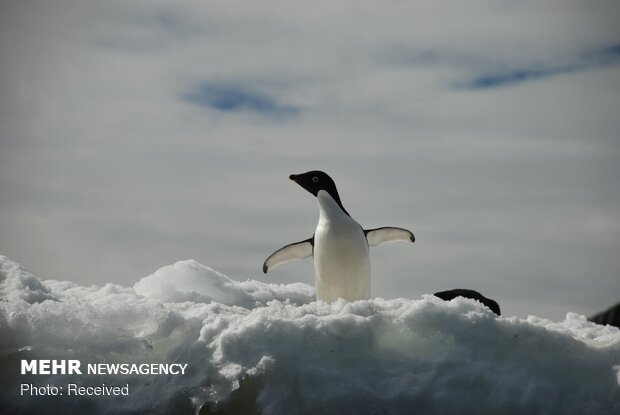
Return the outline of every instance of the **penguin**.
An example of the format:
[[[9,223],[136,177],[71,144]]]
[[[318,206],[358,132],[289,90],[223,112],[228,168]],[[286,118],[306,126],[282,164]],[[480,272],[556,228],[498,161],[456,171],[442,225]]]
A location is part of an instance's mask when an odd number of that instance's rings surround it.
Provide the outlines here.
[[[287,245],[277,250],[266,259],[263,265],[264,273],[283,263],[293,260],[302,259],[313,256],[314,262],[316,295],[317,299],[330,303],[340,298],[350,301],[369,299],[370,295],[370,268],[369,247],[392,241],[405,241],[413,243],[415,239],[414,234],[406,229],[394,227],[383,227],[371,229],[365,229],[351,217],[343,205],[335,184],[331,177],[323,171],[314,170],[301,174],[293,174],[288,177],[316,197],[319,209],[319,219],[313,237]]]
[[[454,289],[450,290],[444,291],[434,293],[433,295],[440,298],[445,301],[449,301],[457,297],[461,297],[468,298],[476,300],[480,302],[487,307],[494,313],[498,316],[500,316],[501,312],[499,304],[495,300],[488,298],[484,296],[480,293],[474,290],[468,289]]]

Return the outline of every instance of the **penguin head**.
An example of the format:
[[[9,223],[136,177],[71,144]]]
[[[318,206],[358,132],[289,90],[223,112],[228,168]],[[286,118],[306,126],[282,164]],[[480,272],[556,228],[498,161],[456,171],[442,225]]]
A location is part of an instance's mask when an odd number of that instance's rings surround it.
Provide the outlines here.
[[[344,212],[348,214],[342,205],[335,183],[332,178],[323,171],[315,170],[300,174],[293,174],[288,177],[303,188],[316,197],[321,189],[322,190],[328,193],[338,204]]]
[[[329,193],[333,198],[337,191],[334,181],[324,172],[316,170],[300,174],[293,174],[288,177],[316,197],[319,191],[323,190]]]

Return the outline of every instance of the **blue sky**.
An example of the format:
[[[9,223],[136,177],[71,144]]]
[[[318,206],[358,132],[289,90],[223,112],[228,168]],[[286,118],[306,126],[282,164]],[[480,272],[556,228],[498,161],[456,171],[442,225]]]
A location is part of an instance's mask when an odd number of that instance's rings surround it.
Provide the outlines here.
[[[254,91],[242,85],[205,83],[197,87],[194,87],[192,91],[182,95],[182,99],[194,104],[224,112],[230,112],[245,111],[254,112],[266,116],[291,116],[298,112],[296,108],[279,103],[274,98],[262,93]]]
[[[316,2],[302,6],[288,2],[135,2],[62,1],[4,4],[0,18],[0,251],[44,278],[129,285],[163,265],[191,257],[238,280],[253,278],[280,283],[298,281],[313,283],[312,261],[286,264],[264,277],[260,265],[276,247],[311,236],[318,216],[314,200],[287,179],[289,174],[322,168],[334,177],[347,210],[365,227],[392,225],[411,228],[418,239],[413,246],[393,244],[372,251],[372,295],[416,298],[425,293],[454,288],[474,288],[497,300],[508,314],[563,317],[567,310],[590,314],[619,301],[620,196],[619,93],[620,78],[618,6],[616,1],[444,2]]]
[[[589,51],[574,57],[572,62],[565,63],[559,62],[553,62],[550,64],[540,64],[521,68],[515,67],[502,70],[498,70],[480,75],[467,82],[464,86],[474,89],[479,89],[494,88],[513,85],[524,82],[581,71],[586,71],[605,66],[616,66],[620,60],[620,46],[616,45],[611,45],[598,50]]]

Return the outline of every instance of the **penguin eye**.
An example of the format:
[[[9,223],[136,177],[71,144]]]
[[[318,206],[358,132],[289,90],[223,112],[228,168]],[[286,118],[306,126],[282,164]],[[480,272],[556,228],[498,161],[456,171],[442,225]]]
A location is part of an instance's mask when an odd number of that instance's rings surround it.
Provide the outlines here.
[[[313,182],[316,183],[320,180],[319,179],[317,176],[314,176],[312,179]]]

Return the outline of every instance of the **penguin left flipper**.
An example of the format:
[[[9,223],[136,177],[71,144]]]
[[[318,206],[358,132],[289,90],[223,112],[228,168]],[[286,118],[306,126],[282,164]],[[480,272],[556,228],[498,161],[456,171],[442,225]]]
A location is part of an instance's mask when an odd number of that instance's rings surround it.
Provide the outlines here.
[[[406,229],[394,227],[380,227],[382,228],[368,229],[364,230],[369,246],[376,246],[386,242],[397,241],[404,241],[415,242],[415,238],[412,232]]]
[[[302,241],[289,244],[276,251],[266,259],[263,265],[263,272],[265,273],[277,266],[283,263],[298,259],[303,259],[313,255],[314,240],[314,236],[310,238]]]

